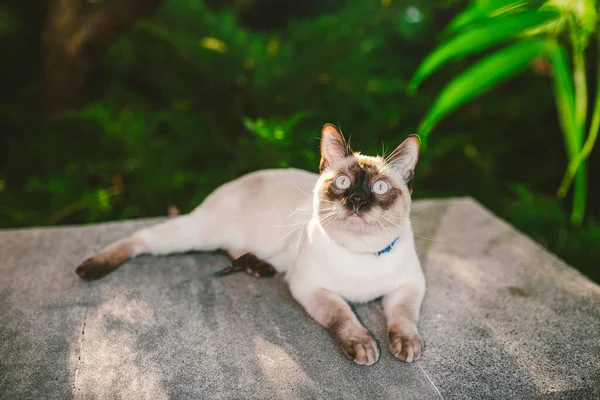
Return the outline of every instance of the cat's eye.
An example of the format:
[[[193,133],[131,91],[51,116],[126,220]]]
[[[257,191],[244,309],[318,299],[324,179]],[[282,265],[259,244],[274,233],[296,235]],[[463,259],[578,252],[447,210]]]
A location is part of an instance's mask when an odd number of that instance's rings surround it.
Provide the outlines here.
[[[383,194],[387,193],[390,189],[390,187],[388,183],[382,180],[379,180],[374,183],[372,191],[377,194]]]
[[[335,186],[339,189],[346,189],[350,187],[350,178],[347,176],[342,174],[335,178]]]

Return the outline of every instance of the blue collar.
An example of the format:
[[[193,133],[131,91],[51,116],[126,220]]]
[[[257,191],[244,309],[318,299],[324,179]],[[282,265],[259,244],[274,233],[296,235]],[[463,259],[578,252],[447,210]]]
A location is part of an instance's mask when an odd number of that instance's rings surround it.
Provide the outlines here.
[[[392,241],[390,245],[389,245],[385,248],[377,253],[378,256],[382,255],[382,254],[390,252],[395,244],[399,238],[398,236],[397,238]]]

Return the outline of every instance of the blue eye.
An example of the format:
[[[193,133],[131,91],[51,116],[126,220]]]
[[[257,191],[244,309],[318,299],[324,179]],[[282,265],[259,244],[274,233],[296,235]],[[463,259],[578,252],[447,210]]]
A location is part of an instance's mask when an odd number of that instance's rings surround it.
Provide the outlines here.
[[[339,189],[346,189],[350,187],[350,178],[347,176],[342,174],[335,178],[335,186]]]
[[[383,194],[387,193],[390,189],[390,185],[386,182],[383,180],[379,180],[374,183],[374,184],[372,189],[374,193],[379,194]]]

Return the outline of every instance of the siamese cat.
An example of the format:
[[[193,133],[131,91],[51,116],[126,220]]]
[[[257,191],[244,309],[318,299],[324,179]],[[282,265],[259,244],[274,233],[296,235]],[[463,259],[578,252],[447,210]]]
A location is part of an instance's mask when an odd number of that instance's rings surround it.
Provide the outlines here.
[[[419,151],[419,138],[412,134],[386,157],[365,156],[351,150],[342,134],[332,123],[322,127],[320,174],[294,169],[262,170],[248,174],[219,187],[199,206],[189,214],[176,217],[158,225],[142,229],[109,245],[80,264],[75,271],[84,280],[98,279],[114,270],[127,259],[142,254],[164,255],[177,252],[226,250],[234,261],[229,273],[240,267],[255,276],[268,275],[273,271],[284,272],[292,295],[312,318],[338,341],[345,356],[361,365],[372,365],[379,359],[379,350],[374,338],[355,316],[347,302],[365,302],[381,297],[389,331],[390,351],[400,360],[411,362],[420,358],[423,346],[417,326],[421,305],[425,292],[425,280],[416,251],[409,215],[411,204],[411,185]]]

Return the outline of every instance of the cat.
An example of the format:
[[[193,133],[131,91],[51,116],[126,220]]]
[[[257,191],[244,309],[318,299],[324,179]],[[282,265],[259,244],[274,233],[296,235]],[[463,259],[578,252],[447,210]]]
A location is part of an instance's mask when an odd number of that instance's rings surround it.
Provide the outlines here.
[[[416,250],[409,216],[414,172],[418,158],[420,141],[416,135],[409,136],[385,158],[368,156],[352,151],[342,133],[333,124],[326,124],[321,131],[321,151],[320,174],[294,169],[275,169],[253,172],[220,186],[189,214],[175,217],[155,226],[142,229],[109,245],[82,262],[74,271],[84,280],[98,279],[112,271],[129,258],[142,254],[164,255],[176,252],[226,250],[236,263],[253,275],[269,274],[270,268],[284,273],[292,296],[317,323],[328,330],[331,336],[338,341],[345,356],[361,365],[372,365],[379,360],[379,348],[368,330],[360,323],[347,302],[366,302],[381,297],[388,327],[390,348],[393,355],[406,362],[418,361],[423,350],[423,343],[417,326],[421,305],[426,290],[425,279]]]

